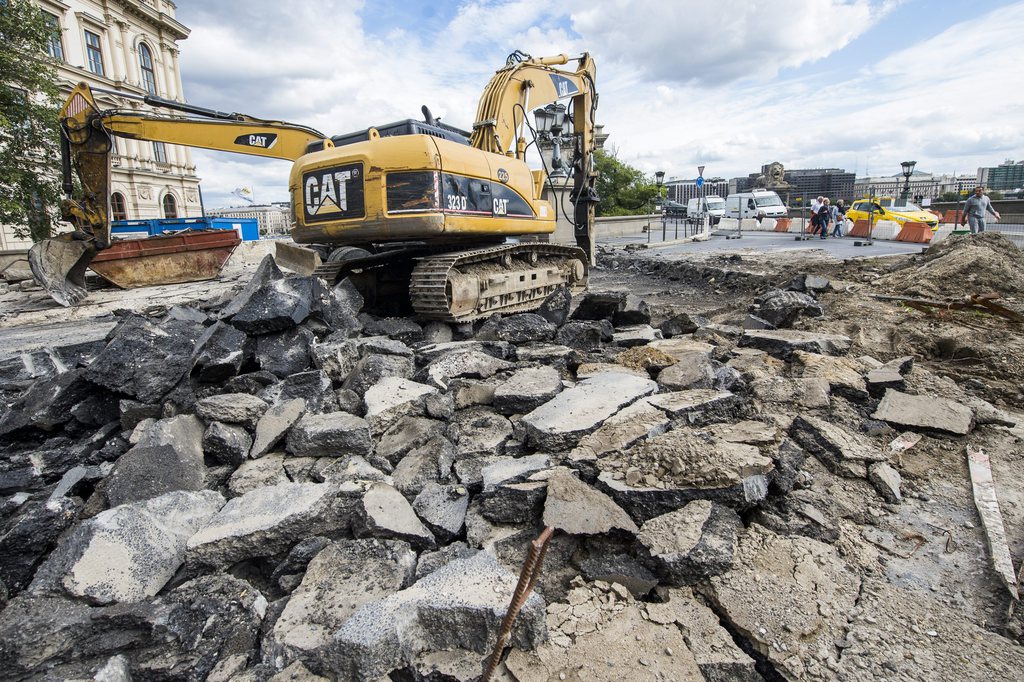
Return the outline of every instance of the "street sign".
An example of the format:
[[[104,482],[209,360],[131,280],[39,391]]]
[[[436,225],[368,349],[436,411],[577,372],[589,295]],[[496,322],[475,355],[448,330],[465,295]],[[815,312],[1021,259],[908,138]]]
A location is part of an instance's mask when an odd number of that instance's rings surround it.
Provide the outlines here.
[[[698,166],[698,173],[699,177],[702,177],[705,166],[701,165],[703,166]]]
[[[701,188],[703,186],[704,182],[704,178],[699,176],[696,180],[695,184],[697,188]]]

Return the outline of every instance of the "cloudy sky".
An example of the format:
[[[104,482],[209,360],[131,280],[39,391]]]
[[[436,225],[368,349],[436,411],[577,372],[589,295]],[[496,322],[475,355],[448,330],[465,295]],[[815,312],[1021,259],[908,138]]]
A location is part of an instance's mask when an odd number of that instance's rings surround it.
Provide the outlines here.
[[[695,178],[697,165],[707,165],[705,176],[735,177],[759,170],[762,164],[779,160],[788,168],[841,167],[861,175],[897,174],[901,160],[915,159],[922,171],[974,173],[977,167],[1024,157],[1023,100],[1020,66],[1024,61],[1024,3],[1001,0],[627,0],[433,0],[319,0],[315,2],[177,0],[178,18],[193,32],[180,46],[185,95],[192,104],[306,124],[332,136],[419,115],[423,103],[446,122],[468,130],[483,87],[508,54],[517,49],[536,56],[589,51],[597,62],[598,116],[618,157],[648,173],[663,169],[670,178]],[[252,185],[257,202],[286,201],[289,163],[195,150],[208,207],[235,205],[232,189]]]

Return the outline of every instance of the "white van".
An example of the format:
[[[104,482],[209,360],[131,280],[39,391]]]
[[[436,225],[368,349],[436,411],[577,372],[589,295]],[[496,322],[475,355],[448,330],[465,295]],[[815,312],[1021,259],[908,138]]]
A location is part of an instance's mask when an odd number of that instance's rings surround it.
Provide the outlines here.
[[[788,215],[788,211],[776,192],[762,189],[755,189],[751,191],[728,195],[725,201],[725,216],[733,218],[757,218],[759,214],[772,218],[783,218]]]
[[[701,210],[701,198],[692,198],[688,200],[686,215],[691,218],[705,213],[711,217],[711,224],[717,224],[725,214],[725,200],[716,195],[711,195],[704,198],[704,211]]]

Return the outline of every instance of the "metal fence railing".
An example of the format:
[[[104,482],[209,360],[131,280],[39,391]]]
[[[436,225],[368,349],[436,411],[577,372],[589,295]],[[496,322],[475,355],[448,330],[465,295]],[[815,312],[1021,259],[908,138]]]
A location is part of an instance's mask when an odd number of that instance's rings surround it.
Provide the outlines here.
[[[648,243],[659,241],[670,241],[693,237],[709,231],[710,216],[688,217],[673,213],[663,213],[659,224],[653,221],[647,233]]]

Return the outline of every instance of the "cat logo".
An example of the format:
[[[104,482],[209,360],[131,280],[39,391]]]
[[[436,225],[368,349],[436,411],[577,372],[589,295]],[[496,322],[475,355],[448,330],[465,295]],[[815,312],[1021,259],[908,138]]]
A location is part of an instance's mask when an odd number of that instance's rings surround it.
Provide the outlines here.
[[[277,141],[278,135],[275,133],[260,133],[256,134],[239,135],[235,140],[235,144],[241,146],[253,147],[265,149],[271,149]]]
[[[363,186],[359,179],[361,172],[361,165],[357,163],[343,166],[320,169],[304,173],[302,186],[304,214],[307,221],[312,222],[360,217],[364,216]]]
[[[576,84],[570,79],[560,75],[553,74],[549,74],[557,96],[560,99],[578,94],[580,91]]]
[[[497,171],[497,179],[502,183],[508,183],[509,179],[509,174],[507,170],[503,168],[499,168]]]

